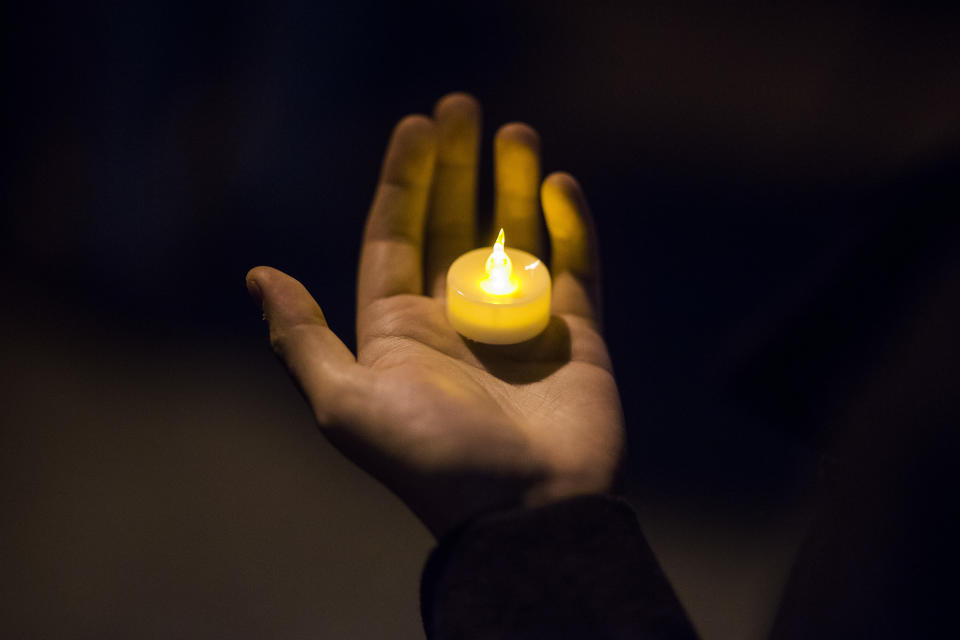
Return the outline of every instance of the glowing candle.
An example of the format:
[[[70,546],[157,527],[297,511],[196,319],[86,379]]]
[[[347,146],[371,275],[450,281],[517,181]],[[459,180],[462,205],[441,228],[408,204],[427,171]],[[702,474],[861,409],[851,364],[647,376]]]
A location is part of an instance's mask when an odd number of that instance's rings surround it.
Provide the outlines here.
[[[515,249],[504,249],[504,233],[501,229],[492,251],[483,248],[470,251],[460,256],[449,268],[446,281],[446,295],[447,316],[453,327],[466,338],[487,344],[512,344],[533,338],[541,332],[549,323],[551,283],[548,270],[535,255]]]

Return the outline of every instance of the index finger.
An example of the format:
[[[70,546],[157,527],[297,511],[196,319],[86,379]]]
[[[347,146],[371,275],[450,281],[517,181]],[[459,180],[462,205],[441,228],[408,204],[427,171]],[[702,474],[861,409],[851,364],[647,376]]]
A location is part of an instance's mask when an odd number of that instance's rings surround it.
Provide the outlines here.
[[[365,227],[358,275],[358,319],[373,301],[384,297],[401,294],[421,294],[423,287],[422,262],[423,229],[436,155],[436,133],[434,123],[424,115],[410,115],[401,120],[393,131],[385,156],[379,181]]]

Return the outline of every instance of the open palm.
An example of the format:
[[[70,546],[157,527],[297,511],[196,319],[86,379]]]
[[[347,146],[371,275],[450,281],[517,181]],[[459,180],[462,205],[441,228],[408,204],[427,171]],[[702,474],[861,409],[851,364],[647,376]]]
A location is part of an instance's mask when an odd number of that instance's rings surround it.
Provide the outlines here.
[[[391,139],[365,231],[358,286],[358,358],[328,329],[318,306],[298,281],[266,266],[252,269],[247,284],[261,303],[270,327],[272,344],[304,392],[322,429],[337,447],[399,495],[437,536],[470,518],[495,509],[534,506],[575,494],[608,491],[613,484],[623,449],[623,425],[617,389],[596,314],[598,293],[595,247],[587,204],[575,180],[565,173],[552,174],[540,186],[538,135],[524,124],[502,126],[495,139],[496,228],[505,227],[509,244],[541,256],[538,201],[542,201],[552,249],[553,315],[547,329],[535,339],[516,345],[485,345],[465,340],[447,322],[443,297],[445,271],[454,258],[476,246],[475,202],[480,110],[474,98],[454,93],[438,101],[433,119],[410,115],[398,124]]]

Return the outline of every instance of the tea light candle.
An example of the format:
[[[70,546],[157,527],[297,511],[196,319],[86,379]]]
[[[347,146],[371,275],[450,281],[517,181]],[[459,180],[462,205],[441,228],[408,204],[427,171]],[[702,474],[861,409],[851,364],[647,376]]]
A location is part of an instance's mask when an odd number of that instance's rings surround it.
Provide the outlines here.
[[[512,344],[530,339],[542,332],[549,322],[551,285],[548,269],[535,255],[516,249],[504,249],[504,230],[501,229],[492,251],[482,248],[467,252],[455,260],[448,270],[446,282],[446,305],[448,321],[463,336],[475,341],[490,344]]]

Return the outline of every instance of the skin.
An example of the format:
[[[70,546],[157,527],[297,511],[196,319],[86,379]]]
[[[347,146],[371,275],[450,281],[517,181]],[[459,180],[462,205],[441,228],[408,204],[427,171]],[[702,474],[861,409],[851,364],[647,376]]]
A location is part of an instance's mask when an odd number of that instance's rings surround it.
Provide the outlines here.
[[[307,399],[323,433],[347,456],[394,491],[437,537],[479,515],[500,509],[537,507],[569,496],[612,491],[624,449],[623,419],[617,388],[598,318],[599,281],[593,228],[586,200],[576,180],[567,173],[553,173],[540,184],[539,137],[531,127],[517,122],[502,126],[495,136],[495,228],[505,227],[508,244],[543,256],[539,235],[541,202],[551,245],[553,289],[551,323],[541,336],[519,345],[495,346],[470,342],[455,332],[446,319],[443,286],[447,267],[460,254],[476,247],[476,195],[480,109],[476,99],[464,94],[449,94],[436,103],[432,118],[414,114],[401,120],[392,133],[365,228],[359,268],[356,358],[328,327],[319,306],[299,281],[271,267],[256,267],[246,275],[247,286],[269,323],[271,345]]]

